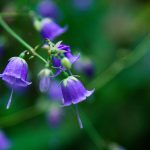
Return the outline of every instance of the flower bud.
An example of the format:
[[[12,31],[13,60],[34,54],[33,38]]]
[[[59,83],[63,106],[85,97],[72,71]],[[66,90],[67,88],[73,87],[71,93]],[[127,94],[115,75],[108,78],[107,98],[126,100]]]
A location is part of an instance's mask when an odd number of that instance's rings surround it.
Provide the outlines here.
[[[68,58],[66,57],[65,57],[61,60],[61,64],[67,69],[70,69],[71,68],[71,64]]]
[[[44,69],[42,69],[39,74],[40,78],[39,87],[40,91],[43,93],[47,92],[50,86],[50,75],[52,72],[52,71],[46,68]]]
[[[37,31],[40,31],[41,27],[41,21],[40,21],[37,19],[35,19],[33,23],[34,26]]]

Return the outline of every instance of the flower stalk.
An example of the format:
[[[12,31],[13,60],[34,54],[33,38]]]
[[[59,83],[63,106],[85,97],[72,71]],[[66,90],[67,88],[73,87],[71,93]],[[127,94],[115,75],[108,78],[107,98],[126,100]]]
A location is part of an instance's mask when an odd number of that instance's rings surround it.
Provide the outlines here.
[[[47,64],[47,61],[41,56],[37,53],[35,52],[34,48],[33,48],[27,43],[19,36],[11,29],[3,19],[0,15],[0,25],[11,35],[17,40],[25,47],[35,56],[37,57],[42,61]]]

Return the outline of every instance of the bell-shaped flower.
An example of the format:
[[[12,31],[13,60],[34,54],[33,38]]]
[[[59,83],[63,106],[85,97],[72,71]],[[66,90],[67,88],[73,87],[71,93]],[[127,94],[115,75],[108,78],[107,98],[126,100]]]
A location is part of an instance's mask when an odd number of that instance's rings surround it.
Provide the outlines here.
[[[17,57],[12,57],[9,61],[9,62],[6,67],[2,74],[0,74],[0,76],[2,79],[3,80],[12,88],[12,90],[7,106],[7,110],[9,107],[11,102],[13,91],[13,89],[19,88],[26,87],[32,83],[30,82],[29,82],[25,79],[27,79],[28,70],[28,66],[26,62],[23,58]]]
[[[64,106],[68,106],[72,104],[76,104],[85,100],[86,100],[86,98],[92,95],[94,91],[94,90],[89,91],[85,89],[85,88],[81,82],[76,78],[74,76],[70,76],[63,80],[62,84],[61,82],[61,86],[63,97],[63,104]]]
[[[62,102],[64,106],[68,106],[72,104],[75,104],[77,117],[80,128],[83,128],[82,122],[80,118],[77,106],[77,104],[85,100],[86,100],[86,98],[92,95],[94,91],[94,90],[89,91],[85,89],[85,88],[81,82],[76,78],[74,76],[70,76],[68,77],[62,81],[61,86],[63,98],[63,101]]]
[[[40,30],[41,36],[45,39],[53,40],[57,37],[64,33],[64,31],[65,33],[67,29],[66,25],[65,27],[61,27],[57,24],[51,19],[47,18],[45,18],[41,21],[40,26]]]

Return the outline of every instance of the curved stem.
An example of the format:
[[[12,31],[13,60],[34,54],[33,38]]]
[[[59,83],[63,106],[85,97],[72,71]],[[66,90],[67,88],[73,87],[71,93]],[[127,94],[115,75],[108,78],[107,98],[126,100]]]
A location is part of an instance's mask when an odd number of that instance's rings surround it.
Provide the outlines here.
[[[33,48],[20,37],[12,30],[2,18],[0,15],[0,25],[11,35],[23,45],[25,46],[23,47],[26,47],[33,55],[37,57],[45,63],[47,64],[47,62],[44,58],[34,51],[34,48]]]

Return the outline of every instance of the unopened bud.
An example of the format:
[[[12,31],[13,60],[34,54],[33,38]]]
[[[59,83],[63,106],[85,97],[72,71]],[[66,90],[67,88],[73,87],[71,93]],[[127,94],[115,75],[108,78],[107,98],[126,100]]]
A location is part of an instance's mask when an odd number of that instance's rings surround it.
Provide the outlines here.
[[[61,63],[66,69],[70,69],[71,68],[71,64],[68,58],[64,57],[61,61]]]

